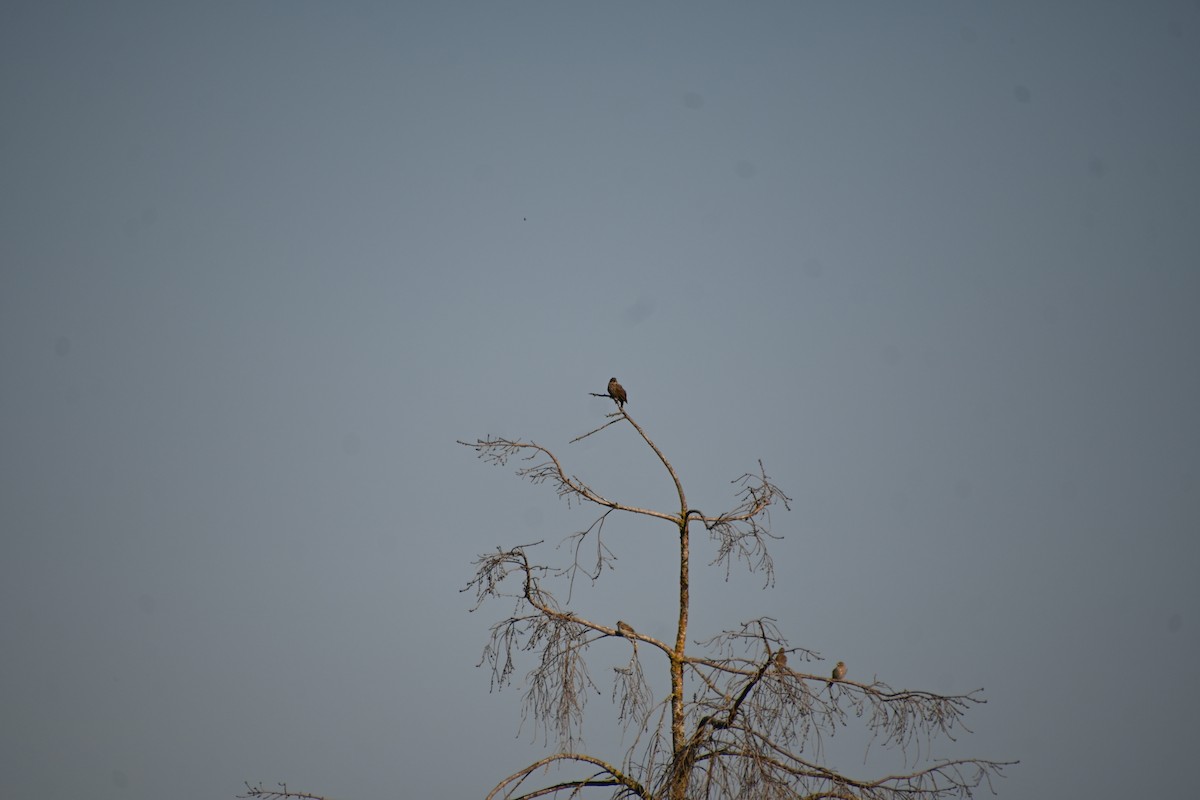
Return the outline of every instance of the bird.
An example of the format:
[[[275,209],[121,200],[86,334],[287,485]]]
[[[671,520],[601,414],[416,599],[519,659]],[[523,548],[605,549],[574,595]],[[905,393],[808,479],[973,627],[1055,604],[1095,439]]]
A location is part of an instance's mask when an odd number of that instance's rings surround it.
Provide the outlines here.
[[[838,661],[832,672],[832,677],[834,680],[841,681],[847,673],[847,667],[843,661]]]
[[[624,622],[625,621],[618,620],[616,626],[619,635],[626,637],[631,638],[635,635],[635,631],[629,624]]]
[[[774,666],[781,671],[787,670],[787,656],[784,650],[781,648],[776,654],[774,658]]]
[[[617,403],[620,409],[624,404],[628,402],[626,390],[620,384],[615,377],[612,377],[608,383],[608,393]]]

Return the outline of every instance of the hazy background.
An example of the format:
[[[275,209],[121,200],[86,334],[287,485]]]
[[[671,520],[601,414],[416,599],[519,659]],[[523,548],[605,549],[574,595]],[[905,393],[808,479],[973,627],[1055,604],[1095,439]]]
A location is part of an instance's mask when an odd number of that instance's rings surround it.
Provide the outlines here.
[[[987,689],[968,734],[934,752],[1022,760],[997,787],[1001,797],[1131,797],[1190,792],[1200,697],[1200,461],[1200,3],[334,3],[280,2],[7,4],[0,11],[0,790],[7,797],[227,799],[258,780],[343,798],[475,797],[543,751],[519,726],[518,692],[493,693],[478,661],[488,625],[511,611],[499,604],[469,615],[472,558],[498,546],[547,539],[546,551],[592,519],[453,443],[490,433],[538,440],[603,493],[669,509],[672,486],[626,427],[568,446],[611,408],[590,396],[616,374],[628,389],[631,411],[679,467],[693,505],[712,512],[734,505],[730,481],[762,461],[795,503],[774,516],[778,586],[709,569],[696,576],[694,639],[760,614],[774,616],[793,642],[849,664],[851,677],[946,692]],[[670,528],[612,519],[605,536],[622,561],[598,588],[577,594],[579,613],[669,636]],[[590,651],[601,688],[588,749],[615,758],[608,679],[627,646],[609,639]],[[857,749],[833,765],[867,777],[882,772]]]

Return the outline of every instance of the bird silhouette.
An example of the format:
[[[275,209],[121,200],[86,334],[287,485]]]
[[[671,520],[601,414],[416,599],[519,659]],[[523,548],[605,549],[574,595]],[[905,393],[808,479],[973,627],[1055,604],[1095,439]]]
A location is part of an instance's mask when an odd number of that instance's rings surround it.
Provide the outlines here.
[[[608,393],[617,403],[619,408],[622,408],[624,404],[628,402],[626,390],[620,384],[615,377],[612,377],[608,383]]]
[[[774,666],[781,671],[787,670],[787,664],[788,662],[786,652],[781,648],[776,654],[774,658]]]
[[[827,689],[831,698],[832,698],[832,689],[833,681],[841,681],[845,677],[847,670],[845,663],[839,660],[834,668],[831,675],[832,680],[827,682]]]

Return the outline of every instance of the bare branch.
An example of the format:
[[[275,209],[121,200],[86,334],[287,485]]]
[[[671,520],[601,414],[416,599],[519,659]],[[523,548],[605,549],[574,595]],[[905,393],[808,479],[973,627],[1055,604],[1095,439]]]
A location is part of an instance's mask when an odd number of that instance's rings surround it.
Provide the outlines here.
[[[459,441],[458,443],[476,450],[480,458],[489,463],[502,466],[507,465],[509,459],[520,454],[523,460],[532,461],[541,455],[544,459],[530,466],[518,469],[517,474],[537,485],[548,481],[554,486],[559,497],[566,499],[569,505],[573,502],[585,501],[613,509],[658,518],[678,524],[678,517],[671,514],[623,504],[607,499],[575,477],[567,475],[556,456],[549,450],[535,443],[500,438],[478,440],[474,443]]]
[[[728,580],[733,561],[743,561],[751,572],[763,571],[765,588],[774,584],[774,566],[764,540],[781,538],[770,532],[770,506],[780,501],[789,511],[791,498],[771,482],[760,459],[758,474],[746,473],[731,482],[742,486],[738,494],[741,502],[731,511],[709,518],[697,509],[689,509],[688,516],[694,515],[703,523],[718,546],[718,553],[709,565],[723,565]]]
[[[596,786],[620,787],[624,790],[616,796],[631,796],[650,799],[651,795],[634,779],[615,766],[593,756],[569,752],[562,752],[541,759],[502,780],[487,796],[487,800],[502,797],[506,800],[522,800],[556,794],[566,791],[575,794],[579,789]],[[588,764],[601,768],[599,772],[593,772],[586,778],[566,781],[526,793],[516,794],[522,784],[533,772],[560,762]],[[600,778],[606,774],[609,778]]]
[[[245,782],[247,793],[243,795],[237,795],[238,798],[265,798],[265,800],[290,800],[290,798],[298,798],[302,800],[327,800],[323,797],[311,793],[288,790],[286,783],[278,783],[278,790],[264,788],[261,782],[256,786],[252,786],[249,782]]]
[[[572,534],[566,538],[565,542],[573,542],[573,557],[571,565],[558,573],[569,576],[569,586],[567,600],[569,604],[574,593],[575,577],[581,573],[590,579],[593,584],[597,581],[606,567],[611,569],[616,556],[604,544],[601,536],[606,519],[614,510],[609,508],[586,529]],[[581,565],[580,558],[583,546],[588,536],[595,533],[595,547],[594,560],[590,568],[586,568]]]
[[[613,414],[607,415],[609,420],[603,424],[593,429],[570,440],[569,443],[574,444],[599,432],[619,422],[624,416],[622,412],[614,412]]]
[[[627,729],[632,725],[643,726],[650,711],[651,693],[635,651],[626,667],[613,667],[616,678],[612,693],[613,702],[618,706],[618,720],[623,729]]]

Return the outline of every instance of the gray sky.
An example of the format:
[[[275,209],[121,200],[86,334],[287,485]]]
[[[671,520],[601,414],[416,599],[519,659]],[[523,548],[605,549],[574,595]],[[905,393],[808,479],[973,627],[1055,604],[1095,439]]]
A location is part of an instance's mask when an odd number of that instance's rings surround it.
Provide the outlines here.
[[[629,391],[630,409],[678,466],[695,507],[732,507],[731,480],[762,461],[795,504],[774,517],[778,586],[710,570],[696,577],[695,639],[757,615],[773,615],[794,644],[849,663],[852,677],[952,693],[984,686],[989,703],[967,719],[974,732],[938,752],[1022,760],[998,786],[1001,797],[1133,797],[1190,788],[1200,642],[1200,425],[1200,3],[613,3],[341,4],[236,2],[193,4],[7,3],[0,15],[0,715],[3,790],[15,797],[220,799],[259,779],[347,799],[477,796],[543,751],[519,727],[518,692],[493,693],[478,660],[488,625],[511,610],[497,605],[471,615],[464,587],[476,553],[542,538],[553,544],[591,519],[453,443],[491,433],[539,440],[606,494],[669,508],[671,485],[627,429],[569,446],[610,408],[589,396],[616,374]],[[613,522],[606,531],[621,568],[580,598],[579,613],[666,635],[669,528]],[[614,758],[606,681],[588,748]],[[592,648],[596,675],[627,657],[616,641]],[[834,765],[871,775],[857,750]]]

